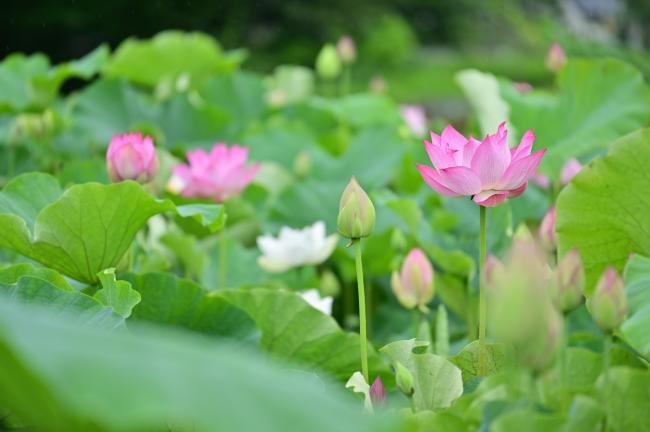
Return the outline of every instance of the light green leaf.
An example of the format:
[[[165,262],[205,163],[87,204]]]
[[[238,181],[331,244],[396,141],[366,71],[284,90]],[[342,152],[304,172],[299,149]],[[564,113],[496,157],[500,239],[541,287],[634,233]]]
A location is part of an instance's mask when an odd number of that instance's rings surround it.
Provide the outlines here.
[[[39,430],[77,432],[92,430],[113,431],[155,430],[230,431],[285,431],[290,429],[320,432],[336,430],[342,425],[356,431],[386,431],[395,428],[395,421],[387,416],[367,417],[341,389],[287,369],[240,347],[208,341],[204,338],[158,328],[141,328],[133,324],[128,332],[108,332],[80,326],[62,316],[54,316],[46,310],[25,307],[0,299],[0,406],[8,409],[24,424]]]
[[[204,79],[215,72],[232,69],[232,65],[225,58],[222,50],[218,42],[207,34],[196,32],[187,33],[179,31],[164,31],[147,40],[141,40],[130,38],[123,42],[117,49],[103,73],[110,77],[122,77],[139,84],[155,86],[165,79],[175,80],[185,73],[191,85]]]
[[[598,382],[598,387],[602,406],[606,412],[606,422],[609,429],[613,431],[645,431],[650,423],[650,373],[647,369],[643,370],[621,367],[616,367],[609,370],[607,381],[603,375]]]
[[[643,129],[620,139],[613,144],[608,155],[593,161],[578,174],[559,196],[557,206],[557,230],[560,256],[573,248],[578,249],[585,267],[586,277],[585,291],[589,296],[593,291],[597,280],[608,265],[613,265],[620,273],[632,252],[650,256],[650,201],[644,198],[650,188],[650,178],[647,174],[647,168],[650,164],[650,129]]]
[[[10,285],[17,283],[19,279],[25,276],[31,276],[43,280],[56,287],[64,291],[72,291],[74,290],[61,274],[55,271],[44,267],[37,267],[27,263],[22,263],[0,268],[0,284]]]
[[[224,227],[226,220],[226,213],[223,205],[215,204],[203,204],[198,203],[194,204],[188,204],[177,206],[176,209],[178,215],[184,218],[191,218],[207,229],[212,233],[219,231]]]
[[[412,396],[415,408],[419,410],[434,410],[449,407],[451,403],[463,394],[463,383],[460,369],[444,358],[427,352],[421,353],[414,353],[414,349],[422,346],[415,339],[392,342],[381,348],[380,352],[386,355],[393,364],[400,362],[410,371],[414,379],[414,392]]]
[[[596,152],[607,148],[612,141],[647,124],[650,117],[650,91],[641,74],[630,65],[614,59],[571,59],[558,77],[558,95],[549,95],[539,92],[520,94],[510,84],[502,87],[503,95],[511,108],[511,121],[521,133],[532,128],[536,136],[535,149],[548,148],[540,166],[540,170],[557,178],[562,165],[571,157],[583,158],[590,157]]]
[[[371,412],[373,411],[372,402],[370,395],[370,386],[365,380],[361,372],[356,371],[345,384],[345,388],[351,388],[353,392],[362,394],[364,397],[364,408]]]
[[[488,375],[492,375],[501,372],[514,365],[514,350],[509,346],[502,344],[486,344],[486,370]],[[479,345],[478,341],[474,341],[467,345],[455,356],[449,357],[449,361],[459,367],[462,372],[463,381],[479,376],[478,371]]]
[[[647,331],[650,327],[650,258],[639,255],[634,255],[630,260],[626,267],[624,276],[625,282],[625,287],[628,300],[628,317],[621,327],[621,331],[626,341],[636,350],[647,359],[650,360],[650,332]]]
[[[209,335],[231,338],[239,341],[250,339],[257,333],[252,321],[245,312],[233,306],[222,298],[209,295],[201,286],[187,279],[181,279],[167,273],[148,273],[136,275],[129,274],[124,277],[141,296],[141,302],[134,308],[131,321],[145,321],[182,328]]]
[[[139,293],[131,288],[131,283],[124,281],[117,281],[115,275],[115,268],[109,268],[98,273],[98,277],[103,289],[98,290],[93,297],[103,304],[111,308],[118,314],[124,318],[129,318],[134,307],[141,301],[141,297]]]
[[[360,367],[360,352],[359,335],[342,331],[333,318],[313,308],[298,294],[282,290],[257,288],[253,289],[232,289],[216,291],[211,295],[225,300],[246,312],[256,324],[262,333],[260,344],[262,348],[280,358],[300,364],[312,369],[323,371],[342,380],[346,380]],[[369,365],[371,378],[381,375],[385,383],[392,377],[387,368],[373,349],[369,346]]]
[[[567,418],[560,432],[585,432],[598,431],[602,430],[602,421],[604,417],[604,411],[596,400],[584,395],[579,394],[575,396],[567,414]]]

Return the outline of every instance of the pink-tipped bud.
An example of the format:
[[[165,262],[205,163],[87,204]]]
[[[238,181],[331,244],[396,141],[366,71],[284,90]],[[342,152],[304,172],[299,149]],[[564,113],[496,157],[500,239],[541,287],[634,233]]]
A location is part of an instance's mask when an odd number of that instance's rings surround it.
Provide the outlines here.
[[[616,329],[625,319],[627,311],[627,300],[623,281],[615,269],[610,266],[603,273],[598,282],[593,296],[591,302],[591,310],[593,318],[601,329],[608,331]]]
[[[373,406],[377,407],[385,405],[387,398],[386,392],[382,381],[380,377],[377,377],[370,388],[370,396]]]
[[[533,86],[529,83],[525,82],[513,82],[513,86],[515,90],[519,93],[523,94],[528,93],[534,90]]]
[[[498,280],[505,271],[505,265],[496,256],[489,254],[486,259],[484,274],[485,280],[488,285],[492,284],[495,280]]]
[[[354,42],[353,38],[348,35],[344,35],[338,40],[337,45],[337,49],[339,56],[343,63],[348,64],[353,63],[356,59],[357,54],[355,42]]]
[[[551,252],[555,251],[557,245],[556,232],[556,223],[557,215],[555,207],[551,207],[543,219],[541,224],[539,228],[539,233],[538,233],[540,241],[543,247],[546,251]]]
[[[575,248],[566,253],[558,265],[555,271],[555,279],[551,285],[552,290],[551,297],[556,307],[563,312],[568,312],[574,309],[582,303],[583,297],[582,293],[585,282],[585,276],[583,264],[580,255]]]
[[[565,185],[569,183],[580,171],[583,167],[577,159],[571,157],[565,164],[561,170],[560,179],[562,184]]]
[[[546,64],[547,68],[553,72],[558,72],[564,67],[567,62],[567,57],[565,52],[563,48],[555,41],[550,47],[547,53],[545,64]]]
[[[418,105],[402,105],[400,108],[400,112],[404,121],[413,135],[417,137],[421,137],[426,133],[427,127],[427,120],[426,113],[423,107]]]
[[[159,163],[153,141],[150,136],[143,136],[139,133],[125,133],[127,134],[113,136],[109,145],[106,157],[109,176],[113,182],[117,182],[125,180],[135,180],[141,183],[145,183],[151,180],[154,176],[158,168]]]
[[[434,295],[434,274],[432,266],[424,253],[420,249],[416,248],[410,251],[403,263],[399,273],[394,272],[392,276],[391,283],[394,292],[399,302],[406,308],[411,309],[417,306],[422,310],[426,310],[426,305],[430,302]]]

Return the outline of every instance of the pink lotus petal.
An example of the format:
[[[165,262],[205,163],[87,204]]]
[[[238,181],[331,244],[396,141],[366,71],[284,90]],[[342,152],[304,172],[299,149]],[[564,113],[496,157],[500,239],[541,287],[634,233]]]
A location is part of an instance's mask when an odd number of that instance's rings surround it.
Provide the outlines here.
[[[478,204],[485,207],[493,207],[503,203],[506,199],[509,193],[505,192],[496,191],[492,190],[493,191],[484,191],[478,194],[474,195],[473,200]]]
[[[440,182],[439,178],[439,174],[434,168],[424,165],[420,164],[416,164],[418,170],[425,181],[430,187],[439,193],[445,196],[455,197],[460,195],[444,186]]]
[[[583,167],[577,159],[571,157],[565,164],[561,170],[560,179],[562,184],[565,185],[569,183],[581,170]]]
[[[452,156],[440,148],[427,141],[424,141],[426,151],[431,161],[436,169],[446,168],[451,166],[455,166],[456,164]]]
[[[442,185],[460,195],[473,195],[481,191],[481,181],[475,172],[469,168],[461,166],[457,166],[439,170],[440,177],[439,179]]]
[[[520,188],[523,184],[527,182],[541,162],[541,158],[547,150],[543,149],[530,155],[515,161],[509,166],[498,183],[498,189],[503,190],[512,190]]]
[[[510,163],[510,151],[507,145],[507,138],[503,136],[497,141],[491,137],[483,141],[476,151],[471,163],[471,169],[478,174],[482,184],[483,189],[489,189],[493,187],[503,175]]]
[[[441,140],[442,144],[446,146],[455,150],[459,150],[463,148],[467,144],[468,140],[454,128],[449,124],[443,131],[441,136]]]
[[[508,191],[508,198],[514,198],[522,194],[526,189],[528,185],[528,182],[525,182],[523,185],[516,189]]]
[[[535,137],[532,130],[528,130],[524,135],[521,140],[519,145],[511,150],[512,156],[512,161],[520,159],[526,156],[530,155]]]

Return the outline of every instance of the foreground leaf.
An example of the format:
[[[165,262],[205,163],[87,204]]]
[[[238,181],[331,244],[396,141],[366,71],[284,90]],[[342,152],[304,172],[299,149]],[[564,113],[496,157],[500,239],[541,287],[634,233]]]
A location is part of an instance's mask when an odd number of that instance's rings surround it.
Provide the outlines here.
[[[559,196],[557,207],[557,230],[560,256],[572,248],[577,248],[585,265],[586,279],[585,291],[588,296],[593,292],[597,280],[607,266],[611,265],[621,272],[631,252],[650,256],[650,200],[645,198],[650,187],[650,177],[647,173],[647,168],[650,164],[650,129],[643,129],[622,138],[613,144],[608,155],[593,161],[578,174]]]
[[[647,331],[650,327],[650,258],[638,255],[634,255],[630,260],[626,267],[624,276],[625,282],[625,287],[628,300],[628,317],[621,327],[621,331],[626,341],[635,349],[648,360],[650,360],[650,332]]]

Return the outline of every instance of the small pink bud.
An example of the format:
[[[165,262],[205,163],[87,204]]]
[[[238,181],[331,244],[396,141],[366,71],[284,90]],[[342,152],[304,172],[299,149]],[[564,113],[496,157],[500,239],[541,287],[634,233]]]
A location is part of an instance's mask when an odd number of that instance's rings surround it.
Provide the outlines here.
[[[145,183],[151,180],[154,176],[157,170],[159,164],[152,138],[149,136],[143,136],[139,133],[125,133],[127,134],[113,136],[109,145],[106,157],[109,176],[113,182],[117,182],[125,180],[135,180],[141,183]]]
[[[582,292],[585,282],[585,276],[583,264],[580,255],[575,248],[566,253],[559,263],[555,271],[556,278],[551,285],[552,291],[551,296],[554,303],[559,310],[563,312],[571,311],[581,304],[583,297]]]
[[[567,57],[565,52],[563,48],[555,41],[550,47],[548,51],[545,63],[546,63],[547,68],[553,72],[558,72],[564,67],[567,62]]]
[[[556,220],[557,216],[555,207],[551,207],[543,219],[541,224],[539,228],[539,237],[542,245],[546,251],[551,252],[555,251],[557,245],[556,236]]]
[[[529,83],[525,82],[513,82],[513,86],[516,91],[522,94],[528,93],[534,90],[533,86]]]
[[[411,309],[417,306],[422,310],[426,310],[426,305],[430,302],[434,295],[434,274],[432,266],[424,253],[418,248],[414,248],[409,253],[403,263],[399,273],[394,272],[392,276],[391,283],[394,292],[399,302],[406,308]]]
[[[388,88],[387,84],[385,80],[382,76],[377,75],[372,78],[372,79],[370,83],[370,90],[374,93],[382,94],[386,93],[386,92]]]
[[[538,172],[535,172],[530,178],[530,180],[538,186],[543,189],[548,189],[550,185],[550,181],[548,177],[545,175]]]
[[[426,132],[427,124],[427,119],[425,111],[423,107],[418,105],[402,105],[400,108],[400,112],[404,121],[414,136],[419,137],[423,136]]]
[[[356,59],[357,54],[356,47],[354,40],[348,35],[344,35],[338,40],[337,45],[337,50],[341,59],[343,63],[348,64],[353,63]]]
[[[604,272],[598,282],[595,291],[591,300],[591,311],[594,319],[601,329],[607,331],[611,331],[615,329],[624,321],[627,311],[627,300],[623,281],[614,268],[610,266]]]
[[[560,178],[563,185],[568,184],[580,171],[583,167],[577,159],[571,157],[565,164],[561,170]]]
[[[377,377],[370,388],[370,396],[373,406],[377,407],[385,405],[386,401],[387,401],[387,397],[384,386],[380,377]]]

